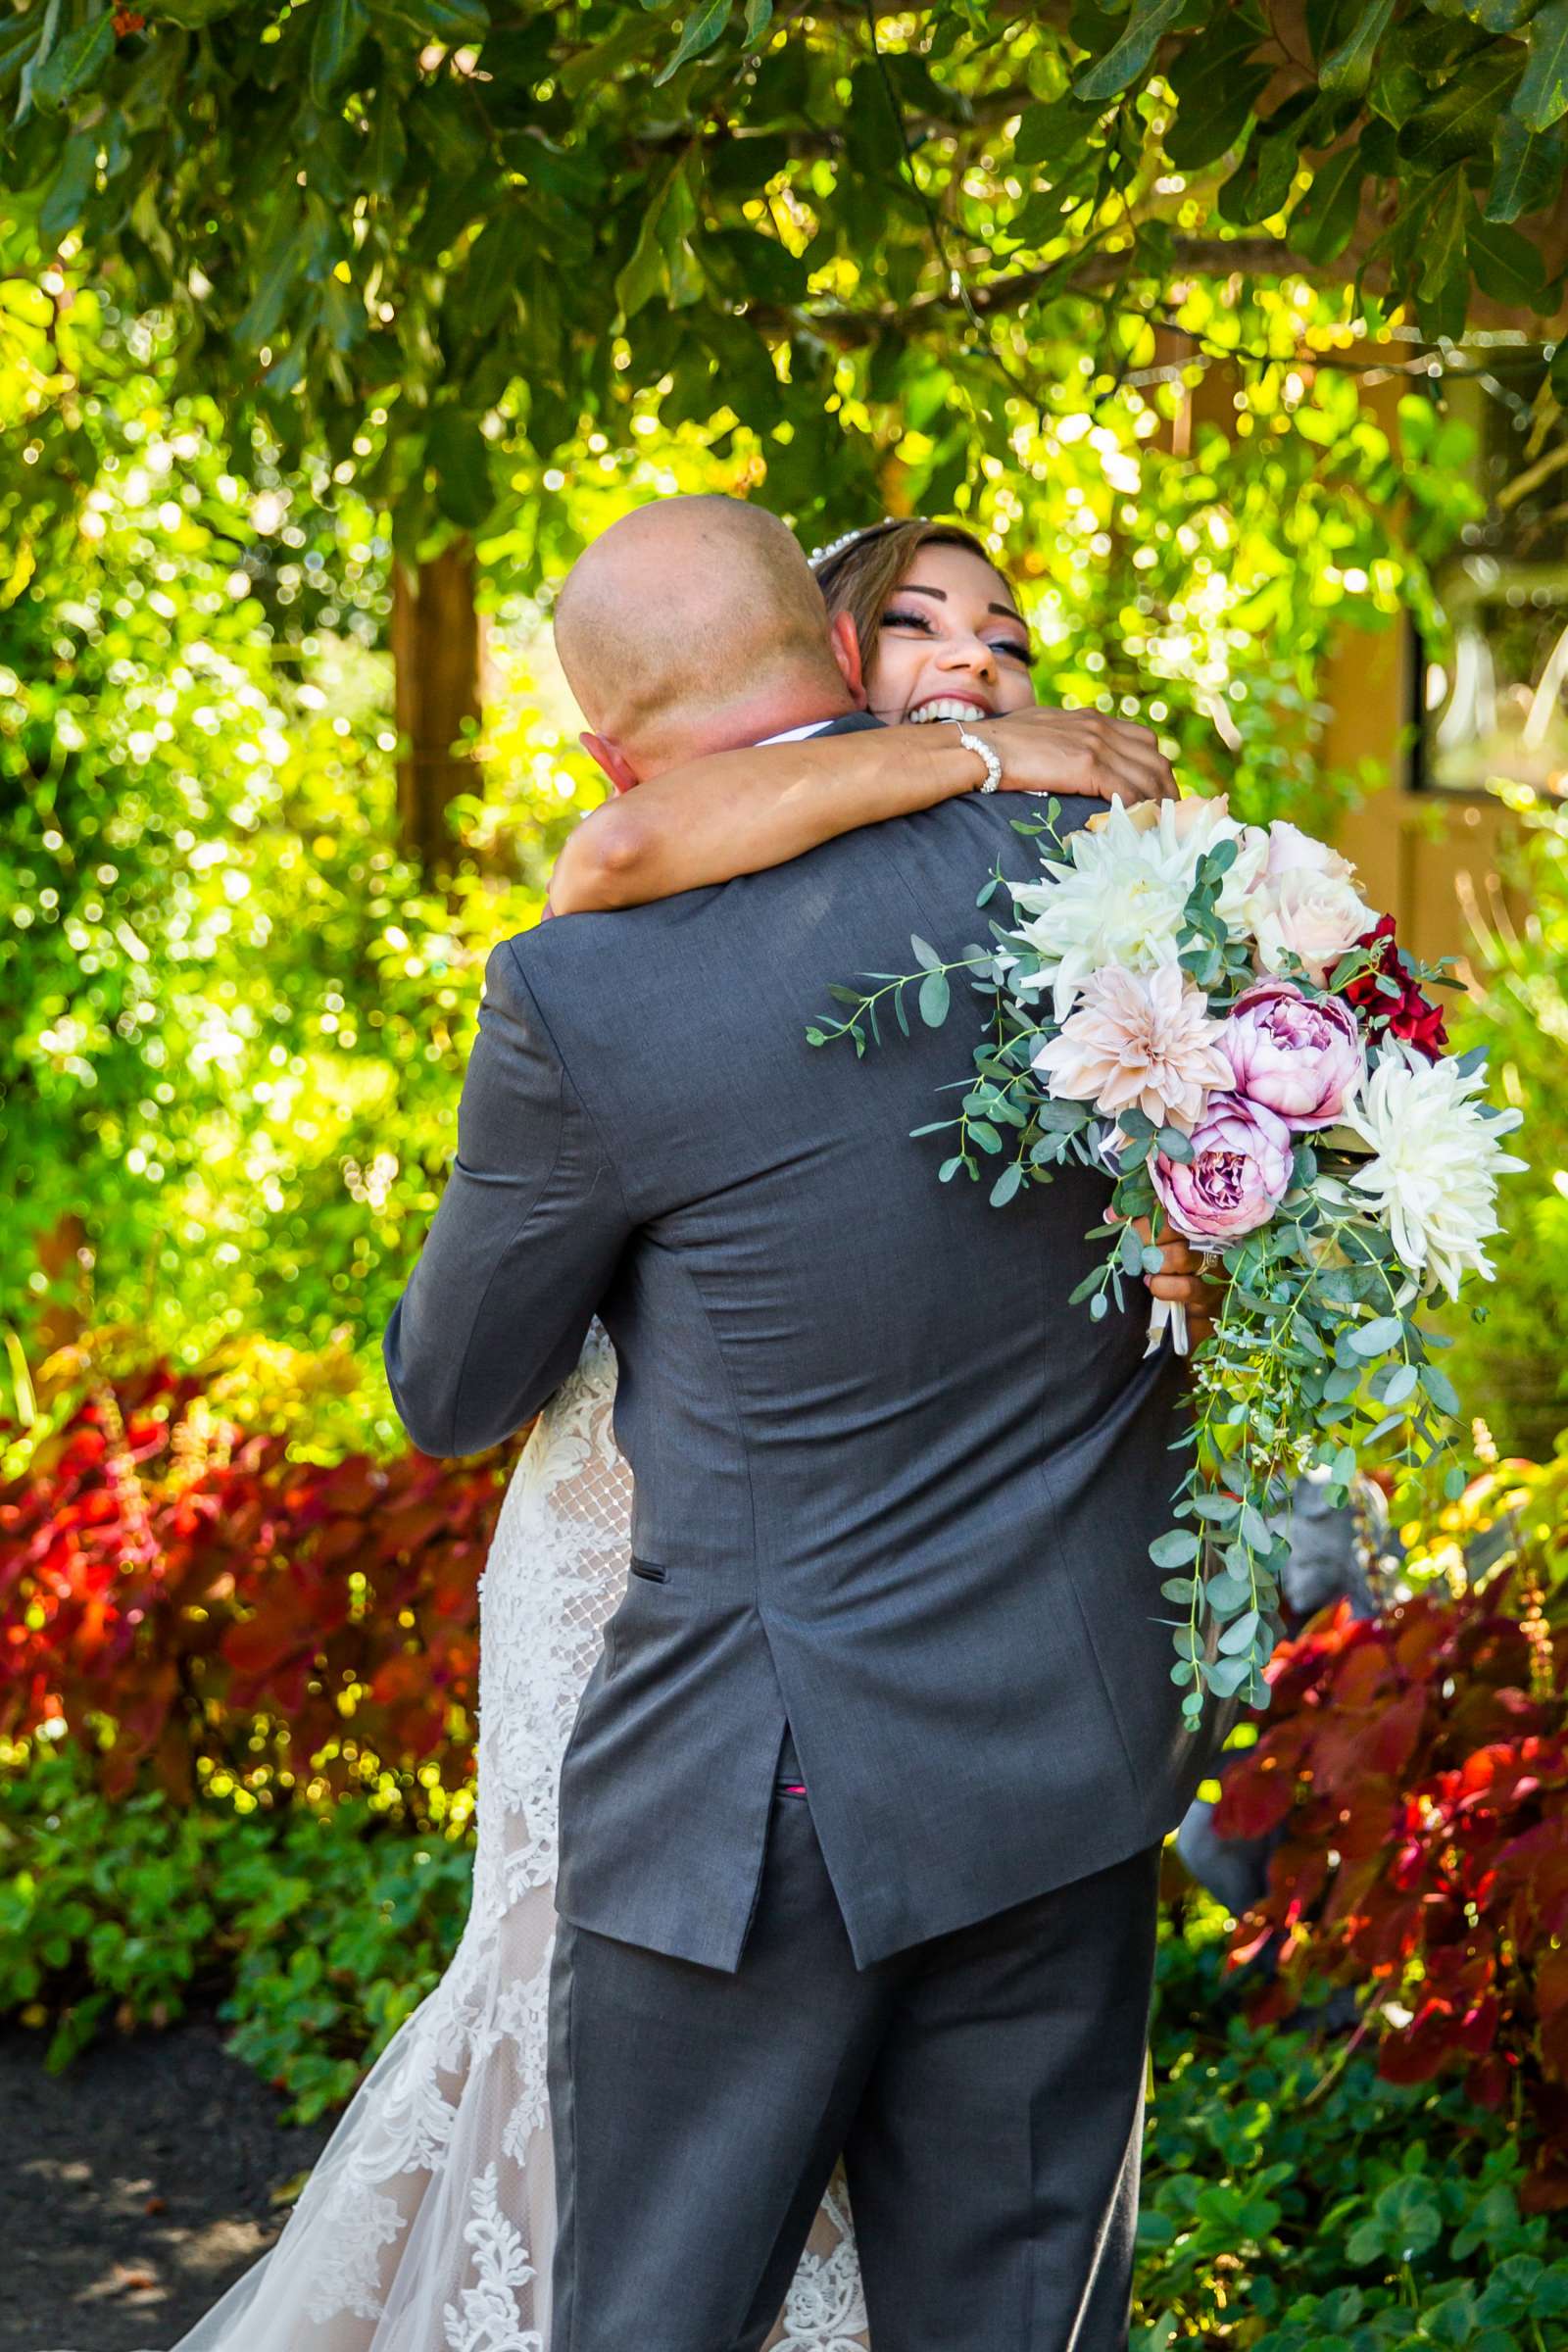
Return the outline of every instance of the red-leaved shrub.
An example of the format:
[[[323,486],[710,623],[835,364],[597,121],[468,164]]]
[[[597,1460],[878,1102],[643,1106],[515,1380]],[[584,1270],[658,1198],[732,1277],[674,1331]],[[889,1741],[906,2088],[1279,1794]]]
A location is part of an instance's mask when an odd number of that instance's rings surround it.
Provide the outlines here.
[[[324,1466],[290,1459],[284,1436],[251,1432],[204,1408],[201,1381],[159,1366],[113,1383],[100,1378],[61,1429],[34,1448],[25,1475],[0,1491],[0,1733],[14,1739],[50,1725],[101,1750],[101,1782],[110,1795],[128,1791],[148,1759],[167,1791],[182,1801],[195,1789],[202,1760],[276,1797],[315,1779],[319,1793],[365,1784],[367,1750],[392,1773],[417,1815],[424,1799],[414,1773],[433,1761],[448,1789],[469,1773],[476,1676],[477,1583],[500,1499],[509,1451],[452,1465],[414,1451],[383,1465],[361,1453]]]
[[[1383,1621],[1354,1621],[1343,1602],[1275,1653],[1272,1702],[1257,1743],[1229,1764],[1214,1825],[1223,1835],[1253,1836],[1282,1827],[1264,1902],[1239,1923],[1231,1959],[1238,1966],[1276,1935],[1283,1937],[1281,1972],[1253,2012],[1262,2019],[1294,2008],[1308,1974],[1372,1988],[1384,2078],[1410,2083],[1462,2068],[1471,2097],[1489,2108],[1510,2101],[1532,2121],[1538,2162],[1530,2192],[1538,2206],[1568,2206],[1568,1747],[1564,1718],[1562,1638],[1547,1625],[1533,1594],[1520,1606],[1504,1578],[1455,1599],[1428,1594],[1393,1609]]]

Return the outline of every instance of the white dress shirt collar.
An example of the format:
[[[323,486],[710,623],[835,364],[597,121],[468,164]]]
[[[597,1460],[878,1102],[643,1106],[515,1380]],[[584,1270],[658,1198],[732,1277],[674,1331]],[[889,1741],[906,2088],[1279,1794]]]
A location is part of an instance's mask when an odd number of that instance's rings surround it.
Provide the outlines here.
[[[761,739],[754,748],[805,739],[823,731],[837,722],[830,718],[801,725]]]

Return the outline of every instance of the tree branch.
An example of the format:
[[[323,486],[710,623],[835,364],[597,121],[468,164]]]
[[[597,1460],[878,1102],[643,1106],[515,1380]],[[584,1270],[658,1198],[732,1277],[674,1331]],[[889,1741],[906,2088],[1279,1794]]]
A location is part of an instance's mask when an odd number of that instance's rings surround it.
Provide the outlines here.
[[[1061,263],[1013,271],[987,282],[970,285],[966,294],[938,288],[916,296],[906,305],[859,309],[842,305],[813,310],[755,304],[746,315],[765,330],[808,333],[845,350],[858,349],[885,336],[914,333],[946,313],[971,313],[981,318],[1005,316],[1022,310],[1041,289],[1092,291],[1117,281],[1127,268],[1125,254],[1091,253],[1064,273]],[[1344,283],[1343,271],[1310,264],[1274,238],[1228,238],[1176,239],[1171,273],[1213,277],[1236,273],[1300,276],[1321,283]]]

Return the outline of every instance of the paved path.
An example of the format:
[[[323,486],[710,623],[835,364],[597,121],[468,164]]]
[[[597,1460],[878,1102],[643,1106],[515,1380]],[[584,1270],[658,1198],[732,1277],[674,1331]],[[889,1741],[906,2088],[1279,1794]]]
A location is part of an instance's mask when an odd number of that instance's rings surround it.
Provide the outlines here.
[[[172,2344],[276,2234],[284,2212],[274,2193],[308,2170],[327,2137],[331,2122],[284,2131],[275,2120],[281,2101],[248,2068],[224,2055],[218,2022],[199,2016],[166,2031],[106,2039],[55,2078],[43,2072],[44,2035],[12,2025],[0,2034],[0,2352],[141,2352]]]

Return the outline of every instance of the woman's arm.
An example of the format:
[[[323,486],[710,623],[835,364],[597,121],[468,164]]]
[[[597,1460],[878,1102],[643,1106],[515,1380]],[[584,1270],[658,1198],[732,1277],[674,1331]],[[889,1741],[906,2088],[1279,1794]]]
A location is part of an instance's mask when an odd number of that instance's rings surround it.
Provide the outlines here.
[[[959,743],[956,724],[943,722],[924,726],[870,729],[713,754],[665,772],[595,809],[570,836],[557,860],[547,900],[553,913],[603,910],[642,904],[787,861],[843,833],[926,808],[976,788],[985,774],[982,760]],[[1141,799],[1165,797],[1175,789],[1169,768],[1147,730],[1098,714],[1031,710],[973,724],[1003,759],[1003,789]]]

